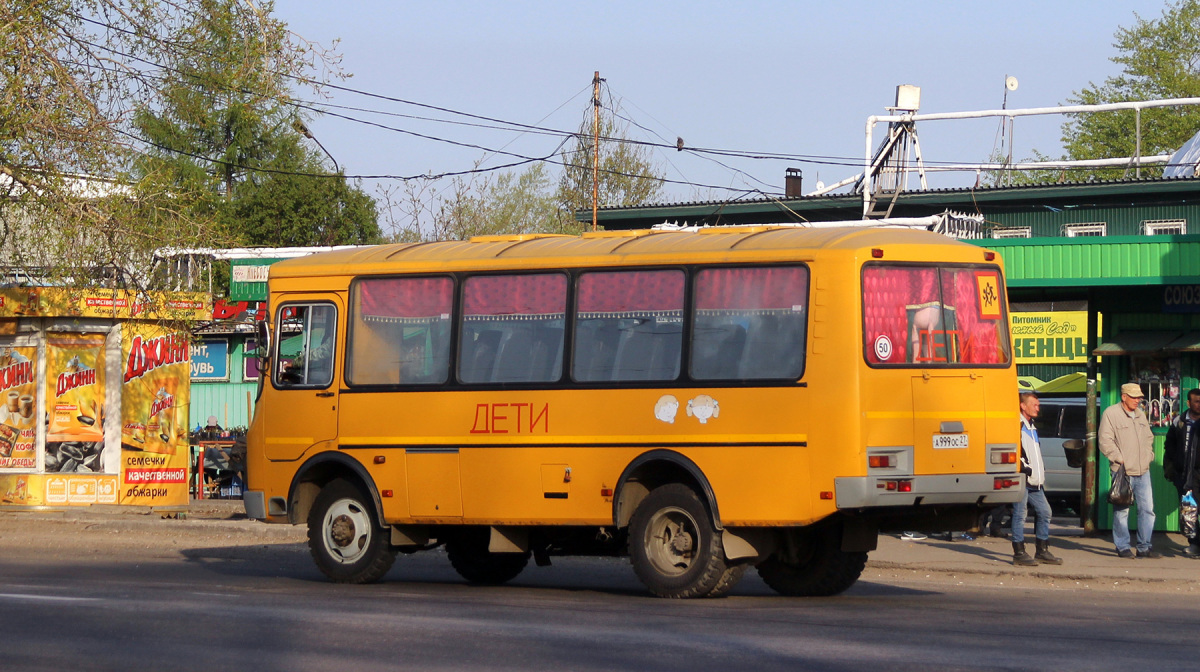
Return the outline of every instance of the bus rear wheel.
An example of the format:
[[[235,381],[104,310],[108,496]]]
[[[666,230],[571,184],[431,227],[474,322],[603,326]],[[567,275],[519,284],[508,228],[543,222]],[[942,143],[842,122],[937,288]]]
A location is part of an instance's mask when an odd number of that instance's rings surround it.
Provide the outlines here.
[[[760,576],[767,585],[779,593],[788,596],[830,596],[838,594],[850,588],[858,579],[865,566],[868,553],[844,551],[840,550],[840,535],[827,531],[819,534],[806,535],[795,543],[783,544],[780,549],[757,566]]]
[[[477,529],[465,529],[457,533],[446,541],[446,551],[452,566],[461,577],[474,584],[487,585],[498,585],[506,583],[520,574],[526,566],[531,554],[527,552],[521,553],[494,553],[489,551],[490,532],[487,528]]]
[[[315,500],[308,518],[308,541],[311,554],[319,569],[331,580],[338,583],[370,583],[382,579],[395,561],[395,551],[390,547],[386,528],[379,525],[372,503],[359,487],[345,480],[337,479],[324,487]]]
[[[656,596],[671,598],[703,597],[718,592],[714,597],[729,591],[740,577],[740,572],[728,570],[718,536],[706,508],[692,489],[682,484],[668,484],[655,489],[639,505],[630,523],[630,557],[635,572],[643,584]]]

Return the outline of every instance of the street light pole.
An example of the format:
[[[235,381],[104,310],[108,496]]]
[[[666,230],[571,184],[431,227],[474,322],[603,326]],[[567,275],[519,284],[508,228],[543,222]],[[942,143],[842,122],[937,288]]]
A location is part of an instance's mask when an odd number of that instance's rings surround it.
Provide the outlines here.
[[[321,150],[329,157],[335,168],[335,172],[341,172],[336,160],[320,142],[314,136],[304,123],[300,119],[293,120],[293,129],[308,139],[316,143]]]

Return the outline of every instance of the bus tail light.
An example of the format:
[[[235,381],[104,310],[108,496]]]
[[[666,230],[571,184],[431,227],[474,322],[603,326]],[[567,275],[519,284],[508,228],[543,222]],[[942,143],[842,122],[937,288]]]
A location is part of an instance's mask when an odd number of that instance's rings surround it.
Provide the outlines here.
[[[1014,451],[993,451],[990,455],[990,460],[991,464],[1017,464],[1017,453]]]
[[[984,257],[986,261],[994,261],[996,254],[992,251],[984,251]]]
[[[994,478],[994,490],[1000,490],[1005,489],[1019,485],[1021,481],[1019,479],[1003,478]]]
[[[891,468],[896,466],[895,455],[870,455],[868,458],[869,468]]]
[[[908,479],[887,479],[877,481],[877,488],[886,490],[890,492],[902,492],[907,493],[912,492],[912,480]]]

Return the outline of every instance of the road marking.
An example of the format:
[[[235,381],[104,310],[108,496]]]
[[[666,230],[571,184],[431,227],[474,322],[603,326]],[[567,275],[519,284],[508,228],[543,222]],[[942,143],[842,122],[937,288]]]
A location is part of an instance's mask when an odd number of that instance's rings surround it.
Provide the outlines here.
[[[85,601],[100,601],[100,598],[77,597],[57,596],[50,596],[29,594],[9,593],[0,593],[0,599],[9,599],[39,601],[64,601],[68,602]]]

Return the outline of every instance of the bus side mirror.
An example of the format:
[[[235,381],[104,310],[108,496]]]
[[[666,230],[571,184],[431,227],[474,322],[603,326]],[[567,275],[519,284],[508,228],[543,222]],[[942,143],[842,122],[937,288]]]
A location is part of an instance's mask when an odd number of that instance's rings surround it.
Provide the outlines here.
[[[264,371],[268,369],[267,364],[269,360],[272,349],[271,338],[271,330],[269,325],[266,321],[256,322],[256,331],[257,351],[255,354],[259,361],[259,370]]]

